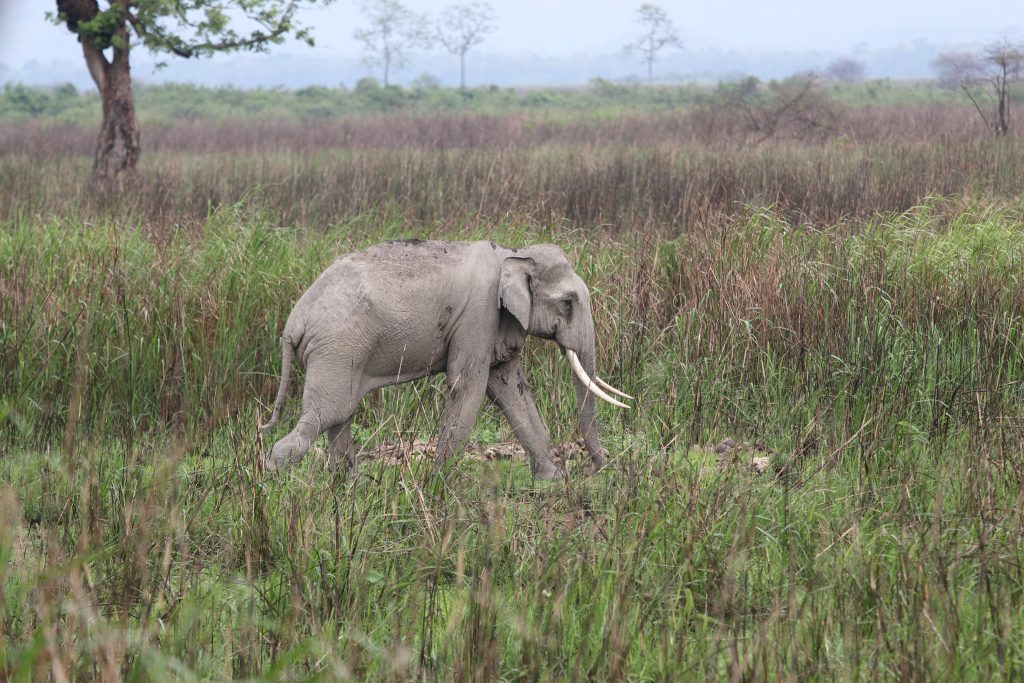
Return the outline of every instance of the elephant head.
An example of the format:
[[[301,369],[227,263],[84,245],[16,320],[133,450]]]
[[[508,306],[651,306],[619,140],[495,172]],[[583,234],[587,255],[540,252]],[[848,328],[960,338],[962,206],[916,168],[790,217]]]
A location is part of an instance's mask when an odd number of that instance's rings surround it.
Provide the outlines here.
[[[589,291],[582,279],[575,273],[562,250],[552,245],[540,245],[514,251],[503,260],[499,286],[499,305],[517,320],[527,334],[555,341],[571,364],[577,396],[580,430],[596,467],[603,465],[604,452],[599,442],[594,400],[597,397],[623,409],[630,407],[610,396],[609,392],[628,399],[632,398],[600,379],[596,372],[596,339]]]

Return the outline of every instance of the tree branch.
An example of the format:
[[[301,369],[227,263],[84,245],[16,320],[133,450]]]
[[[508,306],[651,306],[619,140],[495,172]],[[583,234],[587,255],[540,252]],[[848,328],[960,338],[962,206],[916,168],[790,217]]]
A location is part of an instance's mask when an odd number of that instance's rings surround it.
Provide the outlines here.
[[[967,84],[963,82],[961,82],[960,86],[966,96],[975,108],[982,120],[987,130],[994,133],[994,129],[988,118],[976,99],[971,92]]]
[[[269,21],[262,14],[244,11],[246,18],[257,23],[264,30],[255,30],[246,37],[239,37],[232,31],[224,31],[228,37],[222,40],[206,40],[199,42],[189,42],[157,27],[152,29],[143,17],[136,13],[127,12],[128,20],[136,34],[152,49],[159,48],[186,59],[202,56],[214,52],[253,49],[258,49],[268,43],[274,42],[294,29],[292,18],[298,7],[298,0],[291,0],[275,17],[275,21]],[[200,22],[189,21],[183,13],[177,17],[180,24],[207,36],[212,33]],[[302,37],[306,33],[300,30],[296,35]]]
[[[144,40],[153,38],[152,34],[148,31],[143,21],[135,14],[128,12],[128,18],[129,22],[137,34]],[[188,58],[195,56],[195,53],[182,48],[176,45],[168,45],[167,48],[174,54],[179,57]]]
[[[84,56],[89,73],[101,94],[105,90],[107,81],[107,71],[110,64],[100,49],[91,44],[87,41],[81,41]]]

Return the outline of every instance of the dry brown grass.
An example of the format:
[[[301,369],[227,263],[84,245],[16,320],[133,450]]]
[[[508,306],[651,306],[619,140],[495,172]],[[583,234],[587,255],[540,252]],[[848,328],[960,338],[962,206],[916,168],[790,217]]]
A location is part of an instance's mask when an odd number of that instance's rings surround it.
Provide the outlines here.
[[[785,130],[763,143],[738,118],[722,110],[698,109],[672,114],[625,115],[615,119],[479,115],[427,116],[399,115],[350,120],[223,123],[189,122],[145,130],[144,180],[128,198],[117,201],[96,197],[86,178],[93,131],[84,128],[26,123],[0,125],[0,217],[18,213],[71,216],[87,222],[112,215],[142,222],[154,229],[201,223],[212,209],[248,197],[279,216],[282,223],[308,227],[328,226],[376,211],[424,224],[514,216],[545,224],[558,223],[589,230],[602,225],[612,232],[655,230],[663,234],[687,232],[695,225],[743,215],[749,206],[771,206],[793,220],[825,225],[852,218],[903,212],[933,196],[1016,196],[1024,169],[1024,150],[1012,140],[993,141],[981,133],[965,108],[947,105],[844,109],[834,127],[809,139]]]

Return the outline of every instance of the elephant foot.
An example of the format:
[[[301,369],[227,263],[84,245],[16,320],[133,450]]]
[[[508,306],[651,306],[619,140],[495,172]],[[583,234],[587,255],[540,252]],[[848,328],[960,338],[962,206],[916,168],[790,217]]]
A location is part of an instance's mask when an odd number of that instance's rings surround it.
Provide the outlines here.
[[[272,452],[264,455],[261,462],[264,472],[275,472],[289,467],[303,459],[301,458],[289,458],[286,456],[274,456]]]
[[[558,479],[560,475],[560,470],[552,461],[548,460],[544,462],[538,463],[534,470],[533,474],[534,478],[539,480],[550,481]]]
[[[591,461],[586,470],[588,475],[593,475],[605,468],[605,458],[603,452],[596,452],[591,454]]]
[[[357,469],[357,463],[356,459],[343,456],[329,455],[327,462],[327,468],[329,472],[341,474],[353,474]]]
[[[284,462],[283,459],[275,458],[268,454],[261,459],[262,468],[266,472],[273,472],[282,469],[291,463],[288,462]]]
[[[279,470],[301,461],[309,450],[316,435],[315,433],[301,432],[297,429],[274,444],[270,451],[265,454],[262,460],[262,464],[265,471],[274,471]]]

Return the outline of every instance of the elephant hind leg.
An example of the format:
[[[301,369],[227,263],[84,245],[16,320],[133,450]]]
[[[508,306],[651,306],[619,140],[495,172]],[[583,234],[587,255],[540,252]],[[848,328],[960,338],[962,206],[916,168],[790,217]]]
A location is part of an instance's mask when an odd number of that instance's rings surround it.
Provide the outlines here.
[[[290,433],[276,442],[269,453],[265,456],[263,464],[266,470],[272,471],[286,467],[301,460],[308,451],[314,441],[321,431],[315,424],[303,418]]]
[[[336,388],[332,387],[330,391],[322,389],[319,384],[311,379],[316,377],[311,367],[307,372],[307,382],[304,389],[302,414],[295,428],[287,435],[275,443],[271,450],[264,458],[264,468],[270,471],[282,468],[300,461],[308,451],[317,437],[325,431],[341,427],[350,435],[348,428],[359,397],[357,392],[348,391],[349,382],[339,382]]]

